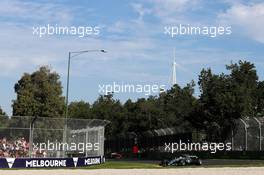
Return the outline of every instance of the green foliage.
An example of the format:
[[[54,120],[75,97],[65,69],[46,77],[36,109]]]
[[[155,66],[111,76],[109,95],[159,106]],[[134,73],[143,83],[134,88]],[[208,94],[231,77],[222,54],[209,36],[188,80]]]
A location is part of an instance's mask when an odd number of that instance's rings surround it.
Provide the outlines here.
[[[2,109],[0,105],[0,116],[5,116],[6,114]]]
[[[153,129],[158,124],[158,120],[159,110],[157,107],[156,101],[157,99],[155,97],[151,97],[147,99],[141,98],[139,99],[135,102],[131,102],[133,101],[129,100],[124,104],[125,112],[126,110],[127,122],[127,128],[128,132],[138,133],[139,132],[145,131],[149,129]]]
[[[119,100],[114,100],[113,98],[113,94],[107,94],[109,95],[99,96],[99,97],[94,103],[92,106],[91,113],[92,111],[92,118],[107,120],[111,122],[111,124],[107,126],[106,131],[106,135],[109,136],[120,136],[124,134],[125,126],[126,118],[125,120],[124,110]]]
[[[69,117],[73,118],[96,119],[108,120],[112,123],[106,127],[106,136],[117,137],[121,136],[126,137],[128,133],[138,134],[145,131],[169,127],[173,127],[177,129],[181,132],[185,132],[197,130],[202,130],[208,133],[207,138],[210,141],[225,141],[231,131],[235,126],[235,119],[246,117],[252,117],[264,114],[264,81],[258,81],[257,73],[254,64],[246,61],[240,61],[237,63],[225,66],[230,73],[226,74],[214,74],[211,69],[203,69],[200,74],[198,84],[200,88],[200,98],[194,96],[194,88],[195,86],[194,81],[182,88],[177,84],[157,96],[150,96],[147,98],[140,98],[135,101],[129,99],[123,105],[120,101],[113,98],[114,94],[102,95],[92,104],[82,101],[69,103]],[[62,89],[58,74],[50,71],[48,67],[41,67],[39,70],[31,74],[24,74],[15,86],[15,91],[17,94],[17,98],[13,103],[13,111],[14,115],[24,115],[48,117],[58,117],[63,115],[64,103],[64,99],[62,96]]]
[[[84,118],[88,119],[93,118],[108,120],[112,123],[106,127],[106,136],[114,136],[116,137],[121,136],[125,137],[129,133],[133,133],[138,134],[145,131],[162,128],[171,127],[176,127],[182,132],[185,130],[191,129],[191,125],[188,121],[188,117],[192,114],[193,105],[195,105],[197,100],[193,95],[194,89],[194,82],[181,89],[177,84],[169,90],[159,95],[161,96],[150,96],[148,99],[142,98],[139,99],[134,102],[129,99],[122,105],[119,100],[115,100],[112,94],[101,96],[90,106],[89,104],[82,101],[78,102],[74,102],[69,105],[69,111],[70,117],[79,118]]]
[[[6,125],[8,118],[8,117],[4,111],[3,111],[1,107],[0,108],[0,127],[4,127]]]
[[[193,97],[194,87],[194,82],[181,89],[177,84],[171,89],[161,94],[157,97],[155,96],[151,96],[147,99],[141,98],[133,102],[129,99],[122,105],[119,100],[113,100],[113,93],[105,96],[100,96],[94,103],[90,109],[90,113],[89,118],[98,118],[108,120],[112,123],[106,127],[106,131],[108,136],[124,136],[128,133],[133,133],[138,134],[145,131],[150,130],[169,127],[176,127],[182,132],[185,130],[191,129],[191,126],[188,120],[189,115],[193,113],[192,111],[193,107],[196,103],[197,99]]]
[[[86,102],[82,101],[77,101],[79,102],[75,101],[77,102],[71,102],[69,106],[69,117],[73,118],[77,118],[81,119],[82,118],[86,118],[86,119],[91,117],[90,106],[90,104]]]
[[[31,116],[52,117],[60,117],[63,115],[64,107],[64,98],[62,95],[62,88],[61,83],[59,80],[59,76],[56,72],[52,72],[48,67],[40,67],[39,71],[34,72],[31,74],[25,73],[19,81],[15,85],[15,91],[17,94],[17,99],[13,101],[13,115],[22,116]]]
[[[233,91],[234,95],[236,98],[236,102],[238,106],[241,111],[241,116],[250,116],[254,115],[256,104],[254,93],[256,92],[258,84],[258,77],[255,68],[254,64],[251,63],[246,61],[239,61],[239,63],[228,65],[226,69],[231,71],[230,77],[233,87]]]
[[[201,93],[198,106],[195,110],[197,115],[198,116],[196,120],[192,120],[192,122],[196,127],[204,129],[208,134],[208,139],[211,141],[223,141],[227,138],[230,133],[231,129],[235,127],[234,121],[239,118],[246,117],[251,117],[255,116],[255,108],[257,103],[255,94],[258,86],[258,79],[254,65],[248,62],[240,60],[238,64],[232,64],[227,66],[227,70],[230,70],[231,74],[223,74],[217,75],[212,73],[211,69],[203,69],[200,74],[198,83],[200,87]],[[259,89],[262,89],[260,83],[259,85]]]
[[[264,116],[264,81],[259,81],[261,82],[258,82],[257,88],[255,94],[254,93],[255,103],[255,112],[256,114],[254,115],[259,116]]]

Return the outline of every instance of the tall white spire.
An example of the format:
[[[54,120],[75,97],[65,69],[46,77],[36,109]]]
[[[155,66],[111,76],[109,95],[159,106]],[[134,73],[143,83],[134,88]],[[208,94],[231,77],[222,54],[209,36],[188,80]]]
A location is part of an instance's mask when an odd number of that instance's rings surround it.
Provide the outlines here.
[[[174,56],[172,67],[172,78],[171,82],[172,86],[176,84],[177,83],[176,78],[176,56],[175,49],[174,47],[173,58]]]

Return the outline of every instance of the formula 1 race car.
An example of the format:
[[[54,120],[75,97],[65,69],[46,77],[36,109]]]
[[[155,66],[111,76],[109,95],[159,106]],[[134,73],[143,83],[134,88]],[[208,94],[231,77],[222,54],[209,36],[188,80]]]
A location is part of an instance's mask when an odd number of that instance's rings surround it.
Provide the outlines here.
[[[174,159],[167,160],[163,160],[160,164],[160,165],[165,167],[166,166],[177,166],[194,165],[202,165],[202,163],[201,159],[196,156],[192,155],[181,155],[181,156],[173,158]]]

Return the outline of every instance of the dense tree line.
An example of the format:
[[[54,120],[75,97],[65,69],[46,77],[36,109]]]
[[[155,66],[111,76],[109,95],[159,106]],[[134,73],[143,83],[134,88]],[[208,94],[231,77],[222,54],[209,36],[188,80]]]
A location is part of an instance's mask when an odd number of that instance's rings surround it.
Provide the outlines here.
[[[8,119],[7,115],[6,114],[2,109],[0,105],[0,127],[4,127],[5,124],[7,119]]]
[[[3,116],[7,114],[2,110],[1,106],[0,105],[0,115]]]
[[[211,69],[204,69],[200,72],[198,83],[200,90],[200,97],[194,97],[194,89],[195,85],[193,81],[185,87],[182,88],[176,84],[170,89],[156,96],[151,96],[148,98],[140,98],[134,102],[127,100],[123,105],[117,100],[113,100],[113,93],[106,96],[100,96],[97,101],[90,105],[87,102],[84,108],[84,102],[75,102],[70,105],[70,113],[71,117],[78,117],[85,118],[89,117],[106,119],[111,121],[109,135],[121,135],[130,132],[139,133],[148,130],[170,127],[174,127],[183,132],[190,131],[195,129],[207,132],[207,140],[224,141],[235,127],[235,120],[245,117],[263,116],[264,112],[264,82],[258,80],[257,73],[254,64],[246,61],[239,61],[238,63],[227,65],[226,68],[230,73],[226,74],[214,74]]]
[[[140,98],[135,101],[129,99],[123,103],[113,97],[116,94],[100,95],[94,103],[90,104],[84,101],[73,102],[69,104],[69,116],[73,118],[98,119],[103,119],[108,120],[112,123],[106,127],[107,136],[124,136],[129,132],[137,133],[160,128],[173,127],[182,132],[197,130],[203,131],[207,133],[207,139],[213,141],[222,141],[226,139],[230,133],[231,129],[235,127],[235,119],[246,117],[260,116],[264,114],[264,81],[259,81],[257,73],[254,64],[246,61],[240,61],[226,66],[228,73],[215,74],[210,68],[201,70],[198,82],[200,93],[199,98],[194,95],[195,82],[192,82],[183,87],[176,84],[169,89],[156,96],[150,96],[147,98]],[[17,94],[17,99],[13,101],[13,115],[19,115],[23,116],[28,115],[32,116],[53,117],[60,117],[64,115],[64,98],[62,95],[62,88],[59,76],[56,72],[51,72],[49,68],[42,66],[39,70],[31,74],[25,73],[15,86],[15,91]]]

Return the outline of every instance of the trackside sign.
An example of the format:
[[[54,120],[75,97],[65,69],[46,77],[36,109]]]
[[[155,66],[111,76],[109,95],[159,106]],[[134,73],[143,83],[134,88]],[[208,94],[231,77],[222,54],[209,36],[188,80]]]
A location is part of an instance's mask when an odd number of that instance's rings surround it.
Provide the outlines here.
[[[90,158],[79,158],[78,163],[77,161],[77,166],[79,167],[84,166],[88,166],[92,165],[101,164],[102,162],[101,158],[99,157],[92,157]]]
[[[9,168],[7,160],[4,158],[0,158],[0,168]]]
[[[93,165],[100,164],[104,161],[102,157],[89,157],[79,158],[75,157],[73,158],[0,158],[0,168],[47,168],[72,167],[76,167],[89,166]]]

